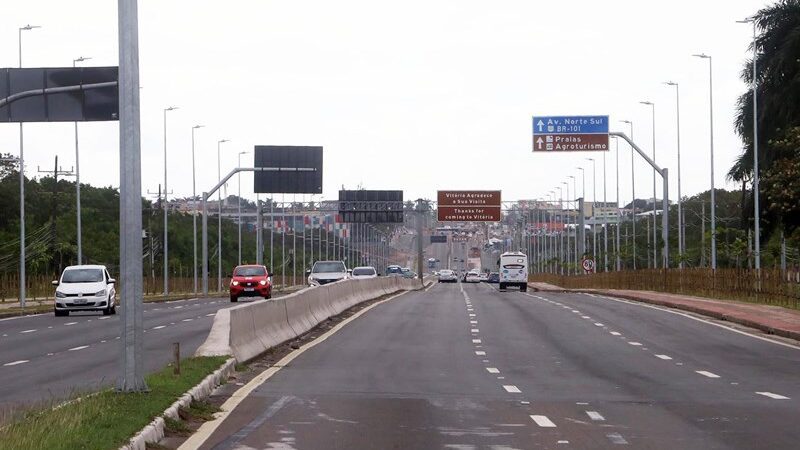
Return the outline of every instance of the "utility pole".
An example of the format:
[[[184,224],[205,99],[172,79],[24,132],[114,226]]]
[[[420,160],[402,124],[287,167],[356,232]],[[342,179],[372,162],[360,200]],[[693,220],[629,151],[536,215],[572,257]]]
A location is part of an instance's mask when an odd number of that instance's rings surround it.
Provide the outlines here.
[[[37,166],[37,172],[49,174],[53,176],[54,180],[52,196],[51,219],[51,230],[52,240],[50,246],[50,251],[52,256],[55,257],[57,238],[57,210],[58,204],[57,200],[58,186],[58,179],[59,175],[68,176],[74,176],[75,174],[73,170],[65,171],[59,168],[58,163],[58,157],[56,154],[54,168],[52,171],[42,170]],[[53,267],[56,268],[56,264],[54,260]]]

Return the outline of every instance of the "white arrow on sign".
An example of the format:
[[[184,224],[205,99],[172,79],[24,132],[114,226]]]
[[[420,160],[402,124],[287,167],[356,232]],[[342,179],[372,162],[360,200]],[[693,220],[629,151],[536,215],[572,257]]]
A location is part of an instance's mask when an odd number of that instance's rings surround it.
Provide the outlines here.
[[[540,133],[543,129],[544,124],[542,120],[540,119],[537,124],[537,125],[539,128]]]
[[[541,137],[538,137],[537,141],[536,142],[538,145],[538,149],[542,150],[542,145],[543,141]]]

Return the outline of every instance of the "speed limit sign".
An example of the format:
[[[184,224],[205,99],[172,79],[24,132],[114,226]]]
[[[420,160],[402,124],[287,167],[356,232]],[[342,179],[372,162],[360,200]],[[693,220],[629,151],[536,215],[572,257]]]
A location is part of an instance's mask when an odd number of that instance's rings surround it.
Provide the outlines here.
[[[587,274],[592,273],[594,272],[595,266],[595,262],[592,258],[587,258],[582,260],[582,266],[584,270]]]

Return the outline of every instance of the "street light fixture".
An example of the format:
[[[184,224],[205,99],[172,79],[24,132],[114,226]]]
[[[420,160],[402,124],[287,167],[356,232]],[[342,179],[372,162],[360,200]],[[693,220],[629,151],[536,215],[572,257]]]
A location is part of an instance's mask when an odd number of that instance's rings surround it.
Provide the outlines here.
[[[652,241],[653,249],[653,268],[658,268],[658,259],[657,255],[658,251],[657,246],[657,210],[656,205],[657,201],[656,186],[656,170],[653,168],[653,243]],[[649,101],[641,101],[638,103],[651,107],[652,119],[652,158],[654,162],[656,161],[655,118],[655,104]],[[662,213],[666,213],[666,211]]]
[[[191,131],[192,145],[192,190],[193,214],[193,283],[195,296],[198,292],[198,286],[197,273],[198,269],[197,258],[197,221],[198,209],[196,191],[196,181],[195,158],[195,131],[205,126],[199,124],[193,126]]]
[[[757,83],[757,31],[757,24],[753,16],[744,20],[737,21],[737,23],[752,23],[753,27],[753,39],[751,45],[753,49],[752,64],[752,75],[751,84],[753,103],[753,168],[754,180],[753,184],[754,196],[754,261],[756,271],[760,270],[761,265],[760,250],[760,203],[759,199],[760,189],[759,160],[758,135]]]
[[[715,270],[717,265],[716,256],[716,229],[715,196],[714,169],[714,142],[713,119],[713,84],[712,57],[705,54],[695,54],[691,56],[709,60],[709,91],[710,149],[710,172],[711,188],[710,192],[711,220],[711,264],[712,270]]]

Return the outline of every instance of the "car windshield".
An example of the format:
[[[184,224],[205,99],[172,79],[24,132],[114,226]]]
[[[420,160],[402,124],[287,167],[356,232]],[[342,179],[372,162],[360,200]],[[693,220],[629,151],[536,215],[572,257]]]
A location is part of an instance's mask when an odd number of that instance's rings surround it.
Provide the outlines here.
[[[318,262],[313,265],[312,273],[340,273],[346,271],[344,264],[341,262]]]
[[[374,275],[376,274],[375,269],[371,268],[355,268],[352,273],[352,275],[357,276],[365,276]]]
[[[402,269],[400,267],[394,266],[395,267],[389,266],[391,267],[387,267],[387,273],[402,273]]]
[[[102,269],[71,269],[64,271],[61,282],[64,283],[79,283],[102,282],[104,279]]]
[[[239,277],[248,277],[265,276],[266,272],[265,268],[261,267],[237,267],[235,270],[233,275]]]

